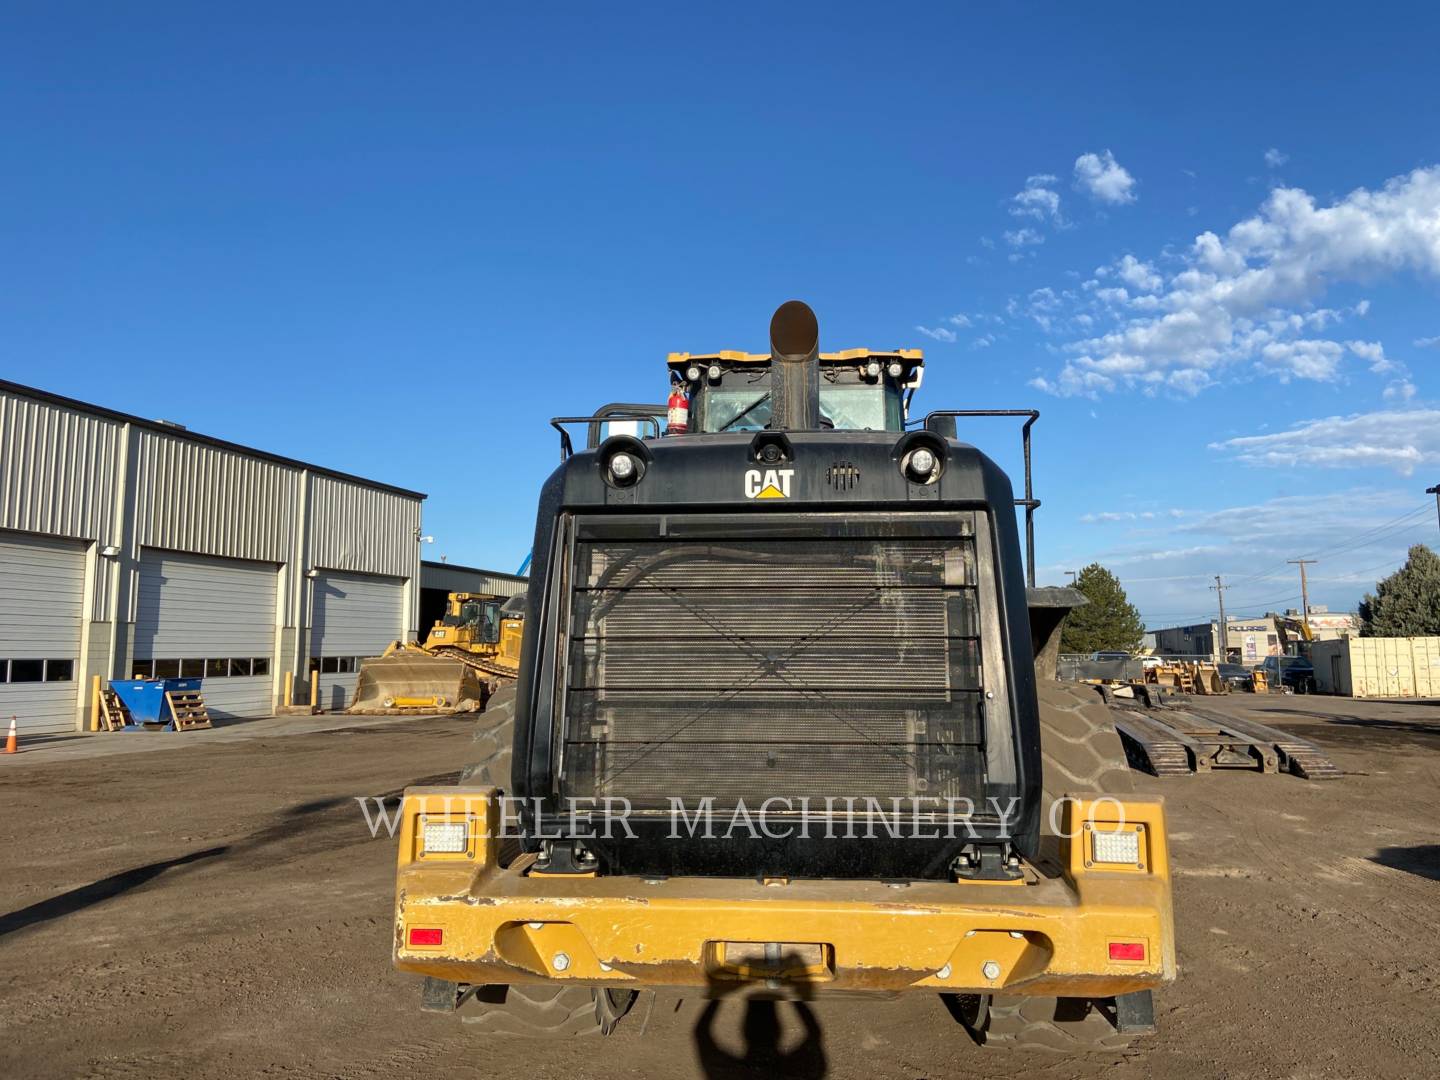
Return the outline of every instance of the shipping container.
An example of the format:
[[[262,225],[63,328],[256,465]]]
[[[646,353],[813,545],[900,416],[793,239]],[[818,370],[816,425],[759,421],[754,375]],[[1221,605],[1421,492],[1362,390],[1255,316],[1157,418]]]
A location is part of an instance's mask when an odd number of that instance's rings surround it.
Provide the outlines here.
[[[1313,643],[1310,657],[1315,668],[1317,689],[1321,692],[1361,698],[1423,698],[1440,697],[1440,637],[1355,638]]]

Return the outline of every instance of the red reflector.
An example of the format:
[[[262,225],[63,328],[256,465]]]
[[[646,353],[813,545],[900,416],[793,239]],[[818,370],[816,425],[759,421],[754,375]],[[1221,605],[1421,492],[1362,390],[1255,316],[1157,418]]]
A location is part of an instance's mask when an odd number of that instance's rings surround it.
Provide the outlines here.
[[[443,930],[439,928],[410,928],[408,942],[410,946],[440,946],[443,941]],[[1112,958],[1116,947],[1112,945]]]
[[[1110,942],[1109,947],[1109,956],[1110,960],[1129,961],[1145,961],[1145,943],[1117,942]]]

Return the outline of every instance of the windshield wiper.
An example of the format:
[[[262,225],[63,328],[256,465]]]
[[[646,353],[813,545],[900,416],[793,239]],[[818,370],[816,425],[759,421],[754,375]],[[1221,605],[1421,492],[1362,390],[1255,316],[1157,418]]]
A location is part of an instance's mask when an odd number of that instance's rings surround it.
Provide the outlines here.
[[[766,392],[757,399],[720,428],[717,429],[717,433],[727,431],[763,403],[770,399],[770,393]]]

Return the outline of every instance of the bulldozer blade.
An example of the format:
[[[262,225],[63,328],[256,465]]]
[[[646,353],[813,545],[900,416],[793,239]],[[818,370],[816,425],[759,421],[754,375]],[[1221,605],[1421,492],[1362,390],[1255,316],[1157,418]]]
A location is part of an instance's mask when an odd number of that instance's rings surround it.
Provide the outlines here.
[[[362,662],[349,712],[371,714],[397,714],[423,712],[448,713],[476,711],[483,706],[486,690],[473,670],[456,660],[434,656],[418,650],[400,650]]]

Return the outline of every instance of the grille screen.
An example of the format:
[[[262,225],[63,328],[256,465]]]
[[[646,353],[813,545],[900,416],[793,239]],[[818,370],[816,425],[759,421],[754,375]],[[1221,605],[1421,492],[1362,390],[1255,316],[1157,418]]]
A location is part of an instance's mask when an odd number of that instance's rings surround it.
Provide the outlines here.
[[[985,776],[974,517],[950,514],[932,535],[897,536],[894,524],[877,525],[870,537],[852,524],[831,537],[804,536],[763,538],[708,536],[697,527],[644,536],[632,520],[617,537],[596,526],[580,530],[576,542],[565,683],[566,732],[561,765],[563,795],[625,798],[636,808],[666,808],[671,798],[757,806],[766,799],[983,798]]]

